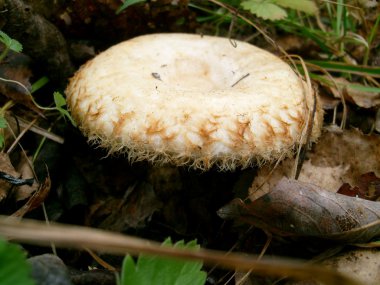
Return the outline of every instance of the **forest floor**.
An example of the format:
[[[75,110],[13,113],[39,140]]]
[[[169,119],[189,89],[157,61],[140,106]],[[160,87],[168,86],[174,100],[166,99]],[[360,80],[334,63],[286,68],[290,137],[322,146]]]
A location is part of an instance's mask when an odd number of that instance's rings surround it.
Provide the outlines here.
[[[161,243],[168,238],[175,242],[196,240],[202,249],[249,254],[268,263],[266,271],[256,264],[257,274],[247,274],[247,267],[237,265],[235,270],[219,268],[215,262],[205,259],[206,284],[318,284],[313,281],[298,283],[288,278],[323,274],[307,264],[321,264],[332,271],[347,274],[362,284],[380,284],[379,225],[380,207],[377,203],[380,198],[380,35],[379,31],[380,5],[375,1],[309,1],[317,4],[292,10],[293,6],[281,5],[282,1],[272,1],[272,6],[258,7],[257,1],[220,1],[100,1],[34,1],[9,0],[0,2],[5,12],[0,15],[2,51],[0,70],[1,83],[0,138],[2,149],[0,157],[0,234],[20,242],[30,259],[43,256],[41,260],[32,262],[34,270],[46,269],[37,284],[116,284],[124,257],[107,248],[107,244],[91,247],[93,240],[89,233],[87,248],[72,236],[72,241],[65,246],[42,236],[49,227],[36,226],[41,235],[24,232],[23,236],[5,233],[6,217],[31,219],[116,232]],[[88,144],[87,139],[73,123],[66,106],[64,91],[69,79],[82,64],[114,44],[141,35],[164,32],[193,33],[232,38],[248,42],[286,59],[285,53],[302,57],[293,62],[318,92],[324,111],[324,128],[318,142],[305,146],[306,154],[287,158],[280,162],[224,172],[214,168],[206,172],[170,165],[156,166],[144,161],[130,163],[125,155],[108,155],[107,150]],[[279,256],[296,261],[294,270],[275,262]],[[339,284],[331,277],[325,277],[325,284]],[[60,276],[60,280],[52,282],[49,276]],[[135,4],[123,8],[122,2]],[[53,253],[61,259],[56,259],[47,253]],[[234,267],[231,260],[225,268]],[[306,191],[304,196],[298,195],[301,190]],[[307,73],[302,67],[303,62],[307,67]]]

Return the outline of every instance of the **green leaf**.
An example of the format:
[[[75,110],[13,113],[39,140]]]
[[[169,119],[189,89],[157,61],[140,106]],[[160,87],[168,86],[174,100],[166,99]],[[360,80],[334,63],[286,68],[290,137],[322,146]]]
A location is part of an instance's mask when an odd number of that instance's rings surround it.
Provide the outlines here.
[[[13,285],[17,284],[24,285],[34,285],[35,283],[31,276],[31,269],[30,265],[27,261],[24,254],[19,246],[5,242],[4,240],[0,240],[0,275],[1,285]]]
[[[0,41],[6,45],[6,47],[16,52],[20,52],[22,51],[22,47],[21,43],[16,40],[11,38],[6,34],[2,31],[0,31]]]
[[[75,122],[68,111],[60,107],[57,107],[57,109],[63,117],[69,120],[74,127],[76,127],[77,126]]]
[[[116,14],[119,14],[120,13],[127,8],[132,5],[143,2],[146,2],[146,0],[125,0],[123,4],[117,9]]]
[[[66,105],[66,101],[62,94],[59,92],[54,92],[53,95],[54,97],[54,101],[57,108],[59,108]]]
[[[56,91],[56,92],[53,93],[55,105],[56,105],[56,110],[59,111],[62,116],[67,119],[72,123],[72,125],[76,127],[76,123],[75,122],[68,111],[67,110],[62,108],[62,107],[66,105],[66,100],[61,93]]]
[[[4,135],[0,134],[0,148],[4,148],[3,147],[5,143],[5,140]]]
[[[308,0],[295,0],[297,1],[291,0],[277,0],[274,2],[279,5],[286,8],[289,8],[304,12],[308,14],[317,14],[319,10],[314,1]]]
[[[172,258],[168,258],[150,255],[140,255],[136,263],[131,256],[127,255],[123,262],[121,277],[121,285],[143,285],[154,284],[177,285],[201,285],[205,284],[206,278],[206,273],[201,270],[202,266],[202,262],[192,261],[188,261]],[[186,244],[182,241],[175,243],[174,247],[190,249],[195,250],[199,248],[199,247],[194,240]],[[167,239],[163,244],[163,246],[172,246],[171,240]]]
[[[0,129],[8,128],[7,127],[8,125],[6,120],[1,114],[0,117]]]
[[[279,20],[283,19],[287,16],[287,12],[283,9],[274,3],[276,2],[272,0],[249,0],[247,1],[242,1],[241,6],[246,10],[248,10],[253,14],[266,20]]]

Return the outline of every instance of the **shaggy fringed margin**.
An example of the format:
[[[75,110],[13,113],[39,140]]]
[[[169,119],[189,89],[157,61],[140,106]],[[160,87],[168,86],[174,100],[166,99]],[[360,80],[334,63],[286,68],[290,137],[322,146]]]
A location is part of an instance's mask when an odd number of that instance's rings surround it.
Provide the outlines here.
[[[88,143],[93,146],[102,148],[107,150],[107,156],[118,155],[122,155],[126,156],[129,162],[133,163],[141,161],[147,161],[155,165],[160,165],[171,164],[171,165],[187,167],[191,169],[197,169],[201,171],[206,171],[214,167],[219,171],[233,171],[237,169],[245,169],[249,167],[256,166],[260,167],[266,164],[274,162],[279,158],[284,158],[293,155],[297,149],[297,144],[288,149],[284,148],[282,151],[274,153],[269,152],[262,156],[240,156],[242,155],[229,156],[203,157],[185,153],[181,154],[166,152],[159,152],[155,149],[151,149],[143,148],[144,144],[140,144],[136,143],[132,146],[127,147],[123,143],[114,141],[94,133],[89,133],[82,129],[82,131],[88,138]]]

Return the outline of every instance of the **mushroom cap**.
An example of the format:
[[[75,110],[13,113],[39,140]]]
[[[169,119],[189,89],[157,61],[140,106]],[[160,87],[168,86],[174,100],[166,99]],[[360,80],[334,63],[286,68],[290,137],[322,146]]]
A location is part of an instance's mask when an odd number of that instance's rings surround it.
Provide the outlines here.
[[[272,54],[245,42],[235,41],[236,45],[226,38],[185,34],[152,34],[131,39],[111,47],[83,65],[70,81],[66,91],[68,105],[74,119],[89,140],[109,149],[110,153],[125,152],[132,161],[148,160],[158,163],[172,163],[206,170],[215,164],[222,171],[278,159],[285,154],[290,154],[297,144],[304,143],[306,130],[313,109],[315,96],[306,91],[306,84],[284,61]],[[318,101],[310,141],[315,141],[320,134],[323,113]]]

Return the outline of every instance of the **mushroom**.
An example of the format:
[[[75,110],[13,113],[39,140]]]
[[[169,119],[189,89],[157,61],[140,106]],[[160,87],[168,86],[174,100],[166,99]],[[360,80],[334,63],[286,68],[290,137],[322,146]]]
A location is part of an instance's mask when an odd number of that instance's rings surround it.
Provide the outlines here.
[[[68,106],[74,119],[90,141],[108,149],[110,153],[125,152],[131,161],[149,160],[155,163],[170,163],[206,170],[215,165],[221,170],[229,170],[278,159],[285,154],[290,155],[297,145],[305,143],[306,131],[311,125],[307,122],[314,121],[309,141],[315,141],[320,134],[323,113],[319,101],[313,109],[315,96],[306,91],[306,83],[281,59],[266,51],[244,42],[217,37],[186,34],[153,34],[134,38],[113,46],[82,66],[70,81],[66,90]],[[310,120],[312,112],[315,120]]]

